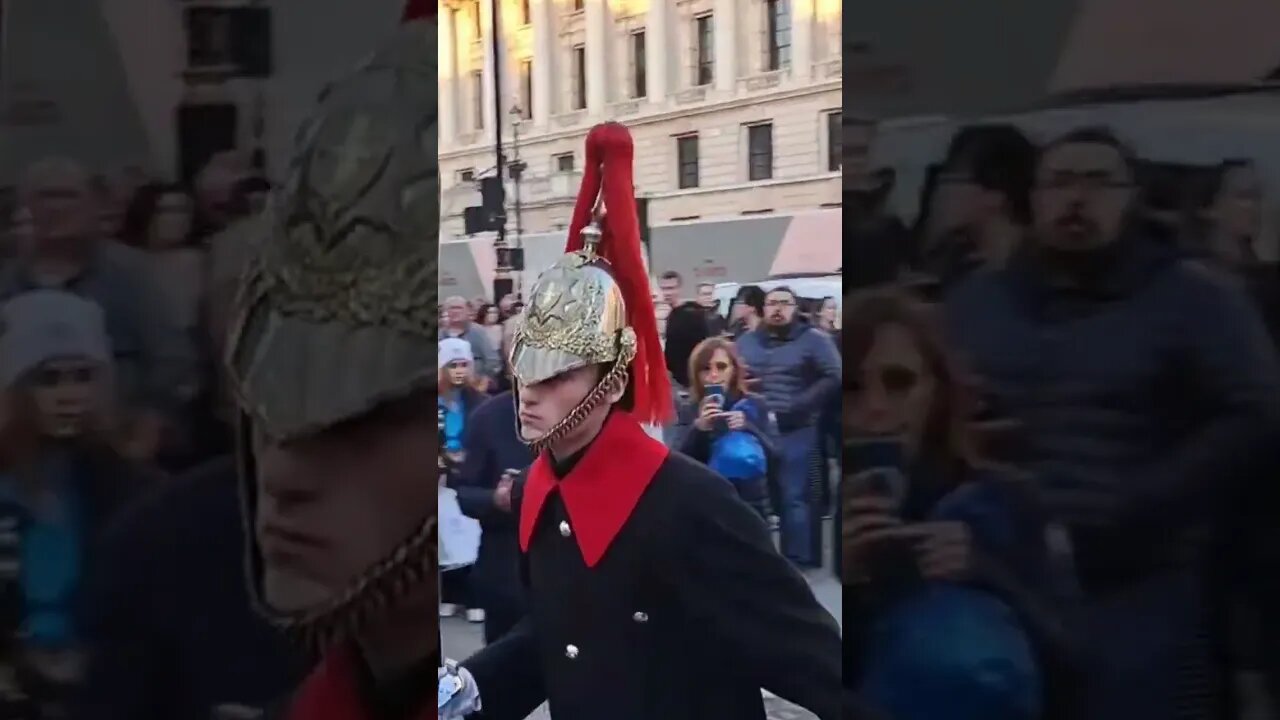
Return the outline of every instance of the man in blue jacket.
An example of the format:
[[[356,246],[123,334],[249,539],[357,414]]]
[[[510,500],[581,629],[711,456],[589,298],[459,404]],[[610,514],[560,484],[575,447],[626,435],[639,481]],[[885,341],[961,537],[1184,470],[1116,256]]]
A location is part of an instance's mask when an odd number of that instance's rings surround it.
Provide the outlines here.
[[[797,297],[790,288],[784,286],[769,290],[764,303],[765,319],[756,330],[745,334],[738,340],[738,348],[756,385],[753,389],[762,395],[775,415],[780,437],[778,445],[780,498],[781,552],[801,567],[821,567],[820,493],[812,492],[810,473],[818,448],[817,417],[827,399],[839,391],[841,376],[841,360],[833,342],[828,335],[802,322],[796,317]]]

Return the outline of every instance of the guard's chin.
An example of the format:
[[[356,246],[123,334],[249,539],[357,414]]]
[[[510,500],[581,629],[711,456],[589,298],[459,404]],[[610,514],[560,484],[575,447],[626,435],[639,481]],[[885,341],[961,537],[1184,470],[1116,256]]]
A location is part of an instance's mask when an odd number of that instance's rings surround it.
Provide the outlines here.
[[[521,436],[524,442],[531,443],[538,441],[547,434],[541,429],[522,424],[520,427]]]
[[[303,614],[311,610],[322,607],[332,598],[333,590],[315,581],[284,569],[267,567],[263,576],[263,599],[267,605],[277,612],[290,615]]]

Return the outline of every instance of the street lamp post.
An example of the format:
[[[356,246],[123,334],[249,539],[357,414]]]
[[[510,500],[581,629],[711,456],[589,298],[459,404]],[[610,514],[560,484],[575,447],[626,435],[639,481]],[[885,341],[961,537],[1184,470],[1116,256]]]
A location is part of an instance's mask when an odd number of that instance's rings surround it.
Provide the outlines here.
[[[509,112],[512,117],[513,143],[513,156],[510,165],[510,171],[514,187],[514,208],[516,228],[515,247],[522,247],[521,182],[525,164],[519,157],[519,131],[524,119],[523,110],[518,103],[514,103]]]

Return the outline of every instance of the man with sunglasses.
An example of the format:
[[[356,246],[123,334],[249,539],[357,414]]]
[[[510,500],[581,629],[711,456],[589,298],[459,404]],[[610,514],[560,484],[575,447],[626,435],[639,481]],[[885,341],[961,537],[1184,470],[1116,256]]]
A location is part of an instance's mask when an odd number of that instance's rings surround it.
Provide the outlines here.
[[[640,423],[660,421],[670,414],[668,381],[642,257],[632,181],[632,143],[629,130],[609,122],[588,133],[584,180],[569,233],[568,254],[538,278],[514,340],[511,356],[520,435],[538,455],[511,499],[530,613],[507,635],[461,665],[450,663],[439,670],[441,718],[523,720],[545,700],[555,720],[690,720],[705,718],[764,718],[763,687],[827,720],[841,716],[840,639],[837,624],[818,603],[803,577],[779,555],[761,518],[742,502],[729,482],[646,435]]]
[[[1221,689],[1200,679],[1217,680],[1202,565],[1215,512],[1241,482],[1259,480],[1257,473],[1272,462],[1280,404],[1280,371],[1259,316],[1241,291],[1151,233],[1141,213],[1133,153],[1106,129],[1075,129],[1041,149],[1031,192],[1032,233],[1003,269],[976,274],[956,288],[945,303],[950,336],[974,365],[991,406],[1022,422],[1028,441],[1028,463],[1057,527],[1053,544],[1060,567],[1075,567],[1063,587],[1074,586],[1069,633],[1082,644],[1085,676],[1080,717],[1093,719],[1215,717]]]
[[[780,467],[777,474],[782,552],[800,567],[822,567],[821,495],[816,482],[827,482],[826,477],[811,479],[811,467],[819,450],[817,424],[819,414],[830,398],[839,393],[842,361],[831,337],[797,318],[797,295],[786,286],[772,289],[765,296],[763,322],[753,331],[745,334],[738,340],[738,348],[755,384],[752,389],[762,395],[775,416],[780,436],[778,446]]]

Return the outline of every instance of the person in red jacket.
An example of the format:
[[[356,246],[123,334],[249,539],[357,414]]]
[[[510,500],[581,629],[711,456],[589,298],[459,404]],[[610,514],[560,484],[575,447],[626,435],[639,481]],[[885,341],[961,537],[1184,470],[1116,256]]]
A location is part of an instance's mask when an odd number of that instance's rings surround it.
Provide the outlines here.
[[[288,178],[270,202],[271,233],[249,264],[228,346],[228,374],[241,411],[240,458],[252,588],[258,608],[276,625],[313,651],[319,662],[299,688],[268,716],[291,720],[423,720],[434,717],[423,676],[439,663],[435,473],[438,444],[435,402],[437,383],[439,178],[435,142],[437,102],[436,3],[412,2],[399,31],[353,74],[330,85],[302,129]]]

